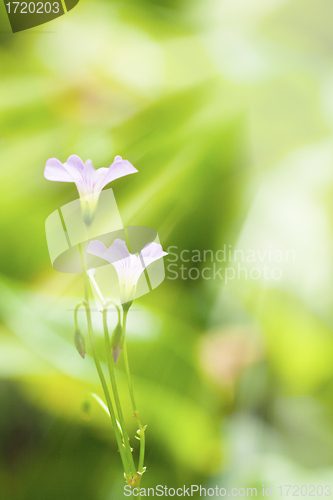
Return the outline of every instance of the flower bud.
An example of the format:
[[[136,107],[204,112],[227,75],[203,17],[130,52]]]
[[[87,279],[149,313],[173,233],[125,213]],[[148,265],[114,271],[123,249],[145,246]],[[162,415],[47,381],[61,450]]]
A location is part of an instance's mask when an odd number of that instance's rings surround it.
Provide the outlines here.
[[[85,338],[79,329],[76,329],[74,336],[74,343],[77,350],[80,355],[83,359],[85,358],[86,350],[86,345]]]
[[[120,323],[118,323],[112,334],[111,340],[111,344],[113,352],[114,361],[116,364],[122,347],[123,329]]]

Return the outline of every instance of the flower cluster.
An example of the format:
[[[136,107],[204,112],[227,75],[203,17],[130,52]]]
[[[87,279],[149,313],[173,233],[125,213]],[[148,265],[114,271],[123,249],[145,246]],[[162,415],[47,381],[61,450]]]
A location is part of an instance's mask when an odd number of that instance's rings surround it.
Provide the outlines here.
[[[142,475],[145,471],[144,463],[145,449],[145,428],[140,421],[131,380],[126,345],[126,321],[128,312],[136,295],[138,280],[147,267],[167,254],[158,243],[151,241],[137,254],[131,254],[123,240],[116,238],[108,248],[98,239],[90,241],[88,245],[83,242],[78,245],[83,273],[85,288],[85,298],[76,307],[74,313],[75,328],[74,343],[81,357],[86,358],[86,343],[85,338],[78,324],[78,311],[80,307],[84,307],[86,311],[87,323],[91,351],[105,396],[106,404],[97,396],[93,395],[110,416],[124,470],[124,475],[128,485],[132,488],[140,485]],[[136,168],[128,161],[117,155],[113,163],[107,168],[100,168],[96,170],[89,159],[84,163],[77,155],[71,155],[65,163],[61,163],[58,159],[52,158],[47,161],[44,172],[45,178],[52,181],[69,182],[74,182],[78,190],[80,198],[82,217],[88,233],[88,228],[92,228],[101,192],[104,187],[115,179],[137,172]],[[139,463],[136,469],[133,457],[133,449],[130,444],[117,387],[114,368],[122,351],[123,355],[133,413],[139,427],[136,438],[140,441]],[[88,289],[89,279],[101,301],[102,307],[104,336],[111,387],[110,391],[104,375],[95,345]],[[104,298],[95,279],[95,269],[86,270],[87,253],[107,262],[113,266],[118,276],[119,295],[122,308],[110,297]],[[112,305],[118,310],[118,322],[111,335],[109,333],[107,316],[108,308]]]

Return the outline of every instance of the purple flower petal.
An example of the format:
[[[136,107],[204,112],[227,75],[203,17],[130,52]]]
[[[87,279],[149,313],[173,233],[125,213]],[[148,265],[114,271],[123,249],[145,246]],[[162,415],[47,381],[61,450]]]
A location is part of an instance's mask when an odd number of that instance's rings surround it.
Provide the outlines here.
[[[87,249],[87,253],[94,255],[101,258],[105,258],[104,255],[107,250],[107,249],[103,243],[97,240],[89,242]]]
[[[96,171],[90,159],[84,163],[80,157],[76,155],[70,155],[64,164],[54,158],[48,160],[45,167],[44,175],[48,180],[64,182],[73,182],[76,184],[80,197],[88,196],[92,195],[91,202],[97,203],[100,193],[104,187],[115,179],[137,172],[137,170],[128,160],[123,160],[120,156],[116,156],[114,161],[109,168],[99,168]]]
[[[83,172],[85,169],[85,165],[81,158],[79,156],[75,155],[70,155],[66,162],[66,164],[74,168],[79,171]]]
[[[81,158],[76,155],[71,155],[68,159],[64,164],[64,167],[69,173],[72,177],[75,183],[79,193],[80,197],[86,196],[93,192],[91,188],[92,184],[91,180],[91,173],[90,169],[86,167]]]
[[[46,165],[44,171],[44,177],[48,180],[52,181],[65,182],[74,182],[74,180],[70,173],[66,169],[62,163],[56,158],[52,158],[46,161]]]
[[[147,244],[141,251],[139,256],[143,259],[145,266],[146,267],[153,262],[161,258],[166,255],[168,255],[168,253],[163,251],[162,245],[158,244],[154,242]]]
[[[104,258],[105,258],[111,263],[122,260],[127,258],[131,255],[128,250],[125,242],[121,239],[117,238],[107,250]]]
[[[107,249],[103,243],[97,240],[90,242],[88,246],[87,251],[89,253],[99,257],[107,261],[113,265],[118,275],[119,281],[122,282],[125,280],[127,275],[130,268],[133,263],[133,259],[135,260],[138,258],[134,255],[131,255],[128,250],[124,241],[116,239],[108,249]]]
[[[119,239],[116,239],[104,254],[104,258],[113,265],[117,273],[119,281],[122,284],[126,282],[129,276],[130,270],[137,259],[135,255],[130,254],[124,241]]]
[[[95,183],[95,187],[101,190],[108,184],[114,180],[130,174],[137,173],[138,171],[129,161],[123,160],[121,156],[116,156],[114,162],[107,168],[99,168],[96,172]]]

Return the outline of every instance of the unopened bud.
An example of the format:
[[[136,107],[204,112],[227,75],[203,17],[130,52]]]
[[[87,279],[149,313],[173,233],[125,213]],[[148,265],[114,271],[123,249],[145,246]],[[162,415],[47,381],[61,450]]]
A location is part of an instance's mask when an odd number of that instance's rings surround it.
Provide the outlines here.
[[[85,358],[86,350],[86,345],[85,338],[79,329],[76,329],[74,336],[74,340],[75,346],[78,352],[83,359]]]
[[[122,345],[123,329],[120,323],[118,323],[112,334],[111,340],[111,344],[113,352],[114,361],[116,364],[122,347]]]

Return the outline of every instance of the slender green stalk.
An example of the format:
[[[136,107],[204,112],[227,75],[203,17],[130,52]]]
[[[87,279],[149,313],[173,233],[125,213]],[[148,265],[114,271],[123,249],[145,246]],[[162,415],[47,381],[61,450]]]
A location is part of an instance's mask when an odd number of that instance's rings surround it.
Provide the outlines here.
[[[111,384],[116,406],[119,420],[120,424],[122,428],[124,440],[124,444],[126,451],[128,460],[132,469],[133,477],[136,475],[136,469],[133,458],[128,436],[121,406],[115,377],[114,368],[113,349],[112,351],[109,335],[107,321],[107,309],[103,309],[103,324],[105,341],[107,354],[108,366]]]
[[[126,340],[126,324],[128,309],[123,308],[123,325],[124,337],[123,350],[125,366],[127,377],[130,396],[134,417],[136,418],[139,428],[140,444],[139,467],[139,473],[143,474],[144,470],[145,444],[145,429],[142,425],[139,416],[135,399],[131,378],[127,351]]]
[[[117,423],[116,417],[107,385],[96,350],[94,341],[94,337],[91,318],[91,313],[89,303],[89,284],[81,244],[79,244],[79,250],[83,271],[85,295],[85,305],[89,336],[94,360],[97,371],[102,385],[110,415],[111,420],[120,454],[125,473],[126,479],[130,479],[132,475],[130,465],[128,462],[124,447],[123,448],[122,438]]]
[[[85,300],[82,300],[81,302],[77,304],[74,311],[74,315],[75,329],[79,329],[78,324],[78,314],[79,308],[83,306],[86,307],[87,305]]]

